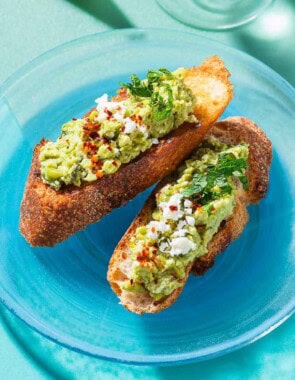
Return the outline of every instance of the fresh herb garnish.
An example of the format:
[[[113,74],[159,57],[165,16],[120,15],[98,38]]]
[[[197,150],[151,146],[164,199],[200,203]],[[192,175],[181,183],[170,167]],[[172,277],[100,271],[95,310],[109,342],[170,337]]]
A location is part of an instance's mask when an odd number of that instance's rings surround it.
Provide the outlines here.
[[[231,153],[219,154],[217,165],[209,165],[207,173],[196,173],[193,177],[192,184],[186,189],[182,193],[184,197],[193,198],[197,199],[198,203],[203,205],[226,194],[230,194],[232,190],[229,179],[233,176],[239,178],[245,190],[248,190],[248,181],[244,171],[248,167],[247,161],[243,158],[237,158]],[[219,191],[214,191],[215,186],[219,187]]]
[[[151,98],[150,104],[154,110],[154,118],[156,121],[160,121],[165,119],[170,116],[172,111],[173,105],[173,95],[171,87],[166,83],[162,84],[162,86],[166,88],[168,98],[166,102],[163,97],[158,93],[160,92],[154,92]]]
[[[208,182],[207,181],[207,175],[205,174],[198,173],[193,176],[193,180],[191,186],[184,190],[182,193],[185,197],[189,197],[201,195],[201,193],[206,187]]]
[[[132,74],[130,78],[131,79],[131,83],[120,83],[120,86],[129,89],[130,93],[135,96],[144,97],[151,97],[153,92],[153,89],[150,83],[148,81],[148,85],[144,84],[136,74]]]
[[[155,121],[159,121],[163,120],[167,118],[171,115],[173,106],[173,93],[171,87],[168,83],[163,82],[163,80],[168,79],[173,79],[173,74],[168,70],[164,68],[161,68],[157,70],[152,70],[148,71],[146,81],[141,81],[137,75],[133,74],[130,79],[131,79],[131,83],[120,83],[121,87],[127,88],[130,91],[131,95],[141,97],[150,98],[150,104],[153,109],[153,114]],[[155,85],[166,88],[165,89],[166,94],[165,99],[159,92],[154,90]]]
[[[163,77],[166,79],[173,79],[173,74],[168,70],[164,68],[161,68],[157,70],[149,70],[147,74],[147,77],[148,83],[156,83],[160,81]]]

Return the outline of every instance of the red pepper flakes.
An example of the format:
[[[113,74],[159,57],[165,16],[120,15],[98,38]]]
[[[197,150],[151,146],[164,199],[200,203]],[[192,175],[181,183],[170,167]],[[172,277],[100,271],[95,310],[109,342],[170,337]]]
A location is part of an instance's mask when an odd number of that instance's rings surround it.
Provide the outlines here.
[[[114,160],[113,162],[112,160],[112,165],[116,167],[118,166],[118,163]]]
[[[169,208],[171,211],[177,211],[178,209],[178,207],[174,205],[170,205]]]
[[[110,109],[104,108],[104,111],[107,115],[107,120],[111,120],[110,119],[113,115],[112,111],[108,110]]]
[[[103,172],[101,170],[97,170],[96,172],[96,176],[98,180],[100,178],[103,177]]]
[[[83,137],[82,135],[83,140],[88,141],[91,139],[97,141],[100,139],[98,132],[101,126],[99,123],[93,122],[88,119],[86,119],[87,123],[83,125]]]
[[[148,248],[144,248],[141,252],[137,254],[137,261],[141,263],[147,262],[149,257],[149,250]]]
[[[217,210],[212,206],[210,210],[210,212],[215,212]]]
[[[94,154],[91,158],[91,160],[93,163],[98,162],[98,157],[95,155]]]
[[[204,225],[199,225],[195,227],[197,228],[196,229],[201,232],[204,231],[206,226]]]
[[[99,139],[99,137],[98,133],[94,131],[95,132],[91,132],[89,135],[89,137],[93,139],[94,140],[95,140]]]
[[[154,227],[152,227],[151,230],[152,233],[155,233],[156,232],[156,228]]]
[[[195,210],[201,207],[202,207],[202,205],[193,200],[192,203],[193,205],[192,206],[193,210]]]
[[[87,141],[83,143],[83,152],[87,154],[90,153],[91,153],[92,156],[97,150],[97,146],[94,144],[88,141]]]
[[[130,119],[137,123],[139,125],[143,124],[142,123],[142,117],[139,115],[134,114],[130,116]]]
[[[91,157],[91,161],[90,168],[95,175],[96,173],[97,178],[100,178],[102,173],[100,170],[102,166],[102,162],[98,160],[98,157],[94,155],[94,156]]]
[[[97,165],[97,163],[91,163],[90,166],[90,168],[93,174],[96,174],[97,172],[101,167],[101,165]]]
[[[112,98],[112,101],[121,101],[127,99],[128,99],[129,96],[127,88],[120,88],[117,92],[118,95]]]
[[[113,147],[110,145],[109,144],[107,148],[109,151],[113,151]]]
[[[92,121],[88,119],[86,119],[87,123],[83,125],[83,129],[94,131],[96,131],[100,129],[101,124],[97,122]]]

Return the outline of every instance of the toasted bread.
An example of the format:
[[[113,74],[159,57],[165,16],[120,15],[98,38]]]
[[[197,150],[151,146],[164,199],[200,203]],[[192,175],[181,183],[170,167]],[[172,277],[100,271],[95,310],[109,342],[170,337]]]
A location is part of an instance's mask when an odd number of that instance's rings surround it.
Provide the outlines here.
[[[223,142],[229,144],[236,144],[243,141],[249,144],[249,151],[247,175],[250,189],[246,192],[239,186],[236,197],[236,205],[232,214],[220,227],[218,231],[213,237],[208,246],[208,253],[187,266],[186,271],[186,275],[182,282],[184,286],[190,272],[197,274],[202,274],[213,265],[215,256],[222,251],[235,239],[241,234],[248,220],[248,215],[246,206],[251,203],[256,203],[265,196],[268,187],[269,171],[272,156],[271,143],[261,129],[251,121],[245,118],[239,117],[232,117],[217,123],[209,133]],[[129,250],[129,243],[138,226],[145,225],[150,221],[152,212],[155,206],[155,195],[165,184],[169,183],[172,177],[170,176],[162,181],[160,183],[151,195],[142,209],[118,244],[110,261],[108,272],[108,279],[112,288],[120,299],[121,304],[131,311],[139,314],[148,313],[156,313],[168,307],[174,303],[184,287],[178,288],[168,296],[162,300],[156,301],[147,293],[138,294],[128,291],[122,290],[120,286],[121,282],[127,280],[130,271]]]
[[[204,136],[222,113],[233,96],[231,84],[228,79],[230,75],[219,58],[214,56],[205,61],[201,66],[185,70],[185,82],[197,98],[197,103],[194,112],[199,121],[200,125],[184,124],[168,135],[161,139],[159,144],[155,145],[128,164],[123,164],[116,173],[102,178],[91,183],[85,183],[79,187],[66,186],[57,192],[42,181],[40,174],[39,152],[45,140],[35,147],[34,153],[21,207],[20,220],[20,231],[28,242],[33,246],[53,246],[90,224],[96,222],[114,208],[121,206],[141,192],[174,170],[181,161],[200,143]]]

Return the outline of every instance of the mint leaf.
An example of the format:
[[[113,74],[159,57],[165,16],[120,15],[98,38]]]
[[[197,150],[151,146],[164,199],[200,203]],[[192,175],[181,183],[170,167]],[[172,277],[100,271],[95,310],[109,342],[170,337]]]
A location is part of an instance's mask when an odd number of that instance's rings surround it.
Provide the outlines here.
[[[226,194],[230,194],[232,191],[232,186],[229,181],[229,178],[238,177],[246,191],[248,188],[248,180],[244,170],[248,167],[247,161],[243,158],[237,158],[231,153],[224,153],[219,155],[218,160],[216,165],[208,165],[207,172],[205,173],[198,173],[193,176],[192,183],[189,187],[182,192],[185,197],[196,198],[200,204],[205,205],[212,200],[217,199]],[[218,192],[213,188],[218,187]]]
[[[148,97],[152,96],[152,87],[148,85],[145,85],[136,74],[132,74],[130,78],[131,79],[131,83],[120,83],[120,86],[129,89],[130,93],[135,96],[144,97]]]
[[[218,159],[218,162],[214,169],[216,173],[218,173],[227,176],[232,175],[234,171],[241,171],[242,169],[246,169],[248,165],[245,159],[241,158],[237,159],[232,153],[224,153],[226,154],[221,154]]]
[[[154,110],[153,114],[155,121],[159,121],[163,120],[167,118],[171,115],[173,107],[173,95],[171,87],[166,83],[162,85],[162,86],[166,88],[167,96],[168,97],[167,101],[165,101],[163,96],[161,96],[158,92],[154,92],[151,98],[151,99],[150,103]]]
[[[243,186],[243,188],[245,191],[249,190],[249,185],[247,176],[244,174],[240,174],[240,173],[236,175],[239,179]]]
[[[183,191],[182,193],[184,196],[185,197],[190,197],[197,194],[200,194],[207,185],[207,180],[206,175],[199,173],[198,173],[193,176],[193,180],[192,185]]]
[[[163,80],[168,79],[173,79],[173,74],[168,70],[164,68],[161,68],[157,70],[149,70],[147,74],[147,83],[141,81],[139,77],[135,74],[131,75],[131,83],[120,83],[120,86],[128,89],[133,96],[143,97],[150,98],[150,104],[153,108],[153,116],[155,121],[159,121],[163,120],[167,118],[171,115],[173,107],[173,93],[171,88],[168,83],[164,83]],[[165,100],[163,96],[159,92],[154,90],[154,85],[160,87],[165,87],[166,89],[167,99]]]
[[[158,69],[160,70],[149,70],[147,75],[148,83],[155,83],[159,82],[164,79],[173,79],[173,75],[169,70],[162,68]]]

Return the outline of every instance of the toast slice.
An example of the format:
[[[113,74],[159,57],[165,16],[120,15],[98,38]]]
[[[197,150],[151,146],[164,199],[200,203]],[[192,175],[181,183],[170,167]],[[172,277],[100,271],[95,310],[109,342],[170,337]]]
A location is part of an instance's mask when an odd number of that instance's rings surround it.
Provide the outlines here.
[[[186,275],[182,282],[184,286],[190,271],[196,274],[202,274],[213,265],[215,256],[222,251],[235,239],[241,234],[248,220],[247,205],[252,203],[256,203],[265,196],[268,188],[269,172],[272,156],[271,143],[261,129],[251,121],[245,118],[239,117],[232,117],[217,123],[209,133],[209,135],[213,135],[226,144],[236,144],[242,141],[249,144],[248,168],[246,172],[248,178],[249,186],[248,191],[243,190],[241,186],[238,189],[236,197],[236,205],[232,214],[229,218],[222,223],[218,231],[213,237],[208,246],[208,253],[197,259],[186,267]],[[159,301],[155,301],[148,293],[136,293],[120,289],[120,284],[127,279],[130,272],[129,246],[129,242],[138,227],[146,224],[150,221],[153,210],[155,206],[155,194],[164,186],[171,181],[172,177],[170,176],[162,181],[160,183],[151,195],[142,209],[118,244],[110,261],[108,272],[108,279],[114,292],[118,295],[121,304],[129,310],[138,314],[149,313],[155,313],[165,309],[174,303],[182,291],[183,287],[178,288],[165,298]]]
[[[85,183],[79,187],[66,186],[57,192],[42,181],[40,174],[39,152],[45,141],[44,139],[35,147],[31,166],[21,206],[20,219],[20,231],[27,241],[33,246],[52,246],[66,239],[73,234],[83,229],[88,225],[97,221],[113,209],[122,205],[153,184],[173,171],[177,166],[201,141],[211,127],[221,115],[233,96],[232,86],[228,79],[230,75],[220,58],[213,56],[205,61],[201,66],[191,68],[186,70],[184,81],[198,99],[194,112],[200,124],[184,124],[165,137],[159,140],[159,144],[153,146],[130,163],[122,165],[116,173],[101,178],[91,183]],[[114,98],[115,101],[125,96],[123,91],[119,96]]]

